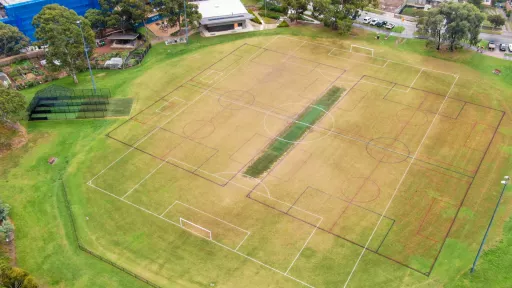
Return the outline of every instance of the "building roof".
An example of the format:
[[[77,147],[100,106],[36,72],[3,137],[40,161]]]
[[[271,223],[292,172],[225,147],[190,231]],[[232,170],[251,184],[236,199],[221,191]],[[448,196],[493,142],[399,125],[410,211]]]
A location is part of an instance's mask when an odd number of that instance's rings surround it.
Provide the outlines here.
[[[140,35],[138,34],[127,33],[125,34],[119,33],[115,33],[107,37],[107,39],[114,40],[134,40]]]
[[[37,2],[33,0],[0,0],[0,4],[4,5],[5,6],[9,6],[26,2]]]
[[[242,3],[238,0],[208,0],[204,1],[195,1],[191,3],[198,5],[198,9],[202,16],[200,23],[204,25],[221,23],[228,22],[240,21],[253,18],[252,14],[249,14]]]
[[[208,0],[204,1],[195,1],[190,3],[198,4],[198,9],[201,14],[203,18],[209,18],[214,17],[248,13],[243,4],[238,0]]]

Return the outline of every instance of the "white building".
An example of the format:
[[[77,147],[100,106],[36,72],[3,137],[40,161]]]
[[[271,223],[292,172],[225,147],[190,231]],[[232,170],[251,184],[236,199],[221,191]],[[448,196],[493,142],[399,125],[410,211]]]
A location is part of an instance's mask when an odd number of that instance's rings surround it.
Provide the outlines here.
[[[190,2],[198,5],[198,9],[202,16],[200,23],[202,27],[202,31],[205,36],[212,36],[218,34],[223,34],[235,32],[252,31],[253,29],[249,21],[255,17],[248,13],[243,4],[238,0],[207,0],[205,1],[196,1]]]

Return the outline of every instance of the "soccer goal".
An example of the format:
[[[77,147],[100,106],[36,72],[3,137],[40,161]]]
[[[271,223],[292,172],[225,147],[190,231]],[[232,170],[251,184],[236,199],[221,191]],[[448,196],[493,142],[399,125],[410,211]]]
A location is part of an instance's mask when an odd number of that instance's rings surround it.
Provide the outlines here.
[[[374,49],[361,46],[355,45],[352,44],[350,48],[350,52],[355,53],[366,55],[373,57],[374,57]]]
[[[179,219],[180,221],[180,226],[184,229],[189,231],[201,237],[205,238],[209,240],[212,240],[212,235],[211,231],[200,226],[180,217]]]

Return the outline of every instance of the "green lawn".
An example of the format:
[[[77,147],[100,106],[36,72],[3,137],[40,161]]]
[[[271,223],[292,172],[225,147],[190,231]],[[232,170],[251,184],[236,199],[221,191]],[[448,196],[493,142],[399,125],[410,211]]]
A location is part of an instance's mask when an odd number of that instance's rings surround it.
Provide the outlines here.
[[[276,275],[271,271],[211,247],[205,242],[162,224],[153,222],[148,215],[136,213],[123,203],[82,186],[98,171],[127,150],[124,146],[107,139],[104,135],[114,127],[122,123],[123,119],[23,122],[30,134],[29,144],[0,159],[0,198],[12,206],[12,215],[16,228],[17,264],[32,274],[47,287],[148,287],[132,277],[79,250],[76,245],[63,197],[63,182],[68,187],[73,213],[77,219],[77,227],[80,238],[88,248],[137,272],[153,278],[172,287],[203,287],[215,281],[219,287],[239,287],[248,280],[255,287],[297,287],[293,281],[272,279]],[[207,38],[192,36],[190,45],[155,45],[141,65],[127,70],[94,71],[98,87],[110,88],[114,98],[133,98],[132,114],[139,111],[246,40],[256,44],[267,43],[271,38],[255,36],[270,36],[280,34],[310,37],[310,41],[317,39],[337,44],[347,41],[376,48],[376,55],[397,61],[438,67],[477,79],[494,90],[485,96],[488,104],[510,111],[511,99],[508,91],[512,91],[512,63],[468,51],[453,53],[441,53],[425,49],[425,41],[409,39],[399,43],[395,37],[384,40],[374,40],[375,34],[357,30],[360,35],[354,38],[342,38],[328,30],[308,27],[298,27]],[[427,280],[382,263],[382,270],[366,279],[376,287],[389,284],[405,287],[442,283],[447,287],[507,287],[511,282],[509,268],[511,264],[512,222],[509,218],[512,205],[509,191],[506,196],[486,247],[494,247],[482,255],[476,274],[469,275],[468,270],[487,224],[479,218],[488,219],[497,196],[483,193],[496,188],[488,183],[511,171],[509,162],[500,164],[484,163],[482,170],[495,178],[479,178],[475,191],[465,204],[475,207],[473,212],[462,216],[481,224],[455,226],[431,278]],[[509,159],[512,152],[512,126],[506,118],[490,157],[494,160]],[[90,88],[88,72],[79,74],[80,84],[75,85],[69,77],[52,82],[67,87]],[[22,91],[29,100],[44,85]],[[315,121],[317,108],[301,116],[306,121]],[[175,234],[180,235],[170,251],[164,243]],[[189,257],[194,269],[179,265],[180,261]],[[46,163],[49,157],[58,157],[57,163],[51,166]],[[503,72],[499,77],[490,72],[496,67]],[[101,238],[102,233],[113,234],[112,240]],[[196,276],[202,271],[216,279]],[[363,286],[368,283],[356,279],[354,284]],[[206,265],[211,261],[222,268]],[[300,128],[294,137],[302,135]],[[146,267],[158,273],[147,272]]]

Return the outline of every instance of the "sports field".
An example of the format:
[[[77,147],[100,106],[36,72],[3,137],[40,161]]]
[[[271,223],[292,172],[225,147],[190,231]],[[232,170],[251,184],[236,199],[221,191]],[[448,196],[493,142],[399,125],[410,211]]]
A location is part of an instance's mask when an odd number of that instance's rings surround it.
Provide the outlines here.
[[[219,275],[238,275],[218,284],[233,288],[242,276],[251,287],[336,287],[351,286],[386,266],[406,269],[415,277],[429,278],[454,225],[460,219],[461,209],[506,112],[471,101],[484,92],[478,82],[444,71],[389,60],[376,55],[372,47],[349,45],[334,47],[287,36],[270,37],[264,45],[243,44],[185,82],[109,132],[107,136],[124,148],[123,153],[109,154],[110,164],[96,168],[94,177],[84,180],[90,188],[85,191],[94,195],[107,195],[105,209],[114,201],[121,203],[130,211],[150,217],[146,224],[166,232],[154,236],[143,233],[142,238],[156,237],[146,259],[133,259],[132,268],[149,271],[153,281],[163,286],[168,285],[161,273],[170,265],[183,265],[187,275],[181,284],[185,286],[217,285],[214,279]],[[136,248],[123,245],[123,233],[116,231],[116,223],[124,220],[119,216],[112,220],[108,234],[119,241],[119,246],[128,251]],[[180,268],[167,277],[180,279]],[[103,240],[98,238],[93,241],[100,247]]]

